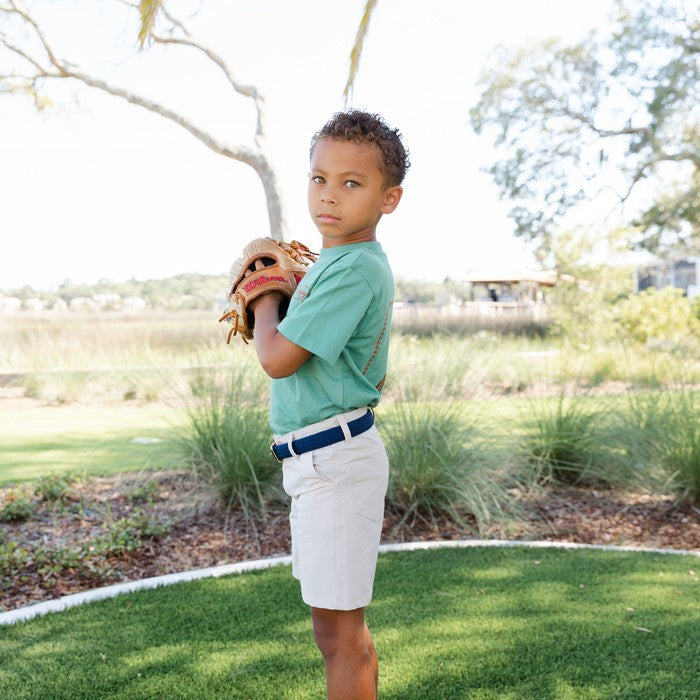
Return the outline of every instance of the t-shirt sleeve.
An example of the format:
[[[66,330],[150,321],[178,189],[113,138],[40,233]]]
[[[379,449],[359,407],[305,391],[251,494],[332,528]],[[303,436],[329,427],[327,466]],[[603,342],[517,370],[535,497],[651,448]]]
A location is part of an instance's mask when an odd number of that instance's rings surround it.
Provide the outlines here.
[[[308,295],[278,326],[278,331],[291,341],[331,364],[337,360],[358,324],[365,315],[372,299],[373,293],[366,280],[351,268],[343,267],[334,270],[331,265],[315,282]]]

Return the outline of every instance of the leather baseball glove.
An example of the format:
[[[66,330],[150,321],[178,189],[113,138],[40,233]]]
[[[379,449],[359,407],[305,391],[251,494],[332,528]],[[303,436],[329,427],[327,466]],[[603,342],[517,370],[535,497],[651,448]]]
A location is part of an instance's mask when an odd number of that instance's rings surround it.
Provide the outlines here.
[[[246,344],[253,338],[254,316],[248,308],[250,302],[260,296],[273,291],[279,292],[286,298],[280,309],[281,316],[285,313],[288,303],[308,268],[318,258],[317,254],[310,251],[307,246],[295,240],[288,243],[269,237],[255,239],[245,246],[242,256],[233,263],[230,272],[230,283],[227,289],[228,306],[226,312],[218,321],[227,321],[233,325],[227,337],[227,345],[233,335],[239,334]],[[256,265],[256,261],[261,261],[263,266]]]

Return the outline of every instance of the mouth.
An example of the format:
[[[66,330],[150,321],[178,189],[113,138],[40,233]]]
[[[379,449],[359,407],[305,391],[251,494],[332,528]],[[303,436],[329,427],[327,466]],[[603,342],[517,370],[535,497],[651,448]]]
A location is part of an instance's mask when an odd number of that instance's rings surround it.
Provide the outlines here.
[[[330,214],[322,213],[318,214],[316,218],[323,223],[335,223],[341,220],[340,219]]]

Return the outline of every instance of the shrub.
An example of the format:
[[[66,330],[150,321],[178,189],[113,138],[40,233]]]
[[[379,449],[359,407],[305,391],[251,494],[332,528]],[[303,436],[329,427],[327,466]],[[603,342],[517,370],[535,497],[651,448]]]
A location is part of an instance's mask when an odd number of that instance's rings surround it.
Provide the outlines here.
[[[20,547],[18,543],[13,541],[7,542],[0,542],[0,591],[10,588],[13,584],[13,579],[18,576],[23,569],[30,554],[28,550]]]
[[[145,539],[151,539],[160,537],[170,528],[168,523],[154,516],[145,513],[138,509],[132,512],[129,516],[107,521],[103,524],[103,534],[96,540],[91,543],[89,551],[104,556],[133,551],[141,547]]]
[[[225,380],[212,374],[208,382],[199,381],[198,390],[199,397],[189,410],[187,432],[183,434],[180,442],[187,459],[197,475],[217,488],[222,498],[232,507],[237,506],[241,508],[246,518],[265,514],[270,501],[281,497],[281,469],[268,448],[271,441],[267,407],[257,406],[260,393],[245,364],[232,367]]]
[[[72,485],[78,479],[75,475],[69,472],[53,473],[39,478],[36,482],[35,490],[35,494],[41,501],[59,502],[67,499]]]
[[[436,403],[418,403],[402,401],[392,405],[382,414],[378,426],[386,446],[390,462],[388,497],[390,505],[402,516],[399,525],[421,519],[435,526],[437,517],[445,517],[461,527],[475,528],[481,532],[493,524],[505,522],[510,516],[510,499],[495,467],[496,453],[488,448],[482,435],[466,418],[459,402],[444,400]]]
[[[0,521],[6,521],[4,522],[25,520],[32,517],[36,510],[36,505],[25,491],[13,488],[7,490],[0,507]]]
[[[618,305],[616,314],[618,322],[627,338],[646,344],[651,340],[675,343],[682,342],[691,336],[700,332],[700,324],[694,314],[689,300],[683,296],[682,290],[670,287],[661,290],[647,289],[626,299]]]

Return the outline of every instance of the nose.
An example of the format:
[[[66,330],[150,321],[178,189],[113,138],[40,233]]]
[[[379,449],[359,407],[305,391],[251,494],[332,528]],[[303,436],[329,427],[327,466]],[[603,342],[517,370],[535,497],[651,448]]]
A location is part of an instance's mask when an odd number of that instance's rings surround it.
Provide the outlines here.
[[[334,193],[330,187],[326,186],[322,191],[320,197],[322,202],[326,204],[336,204],[336,199]]]

